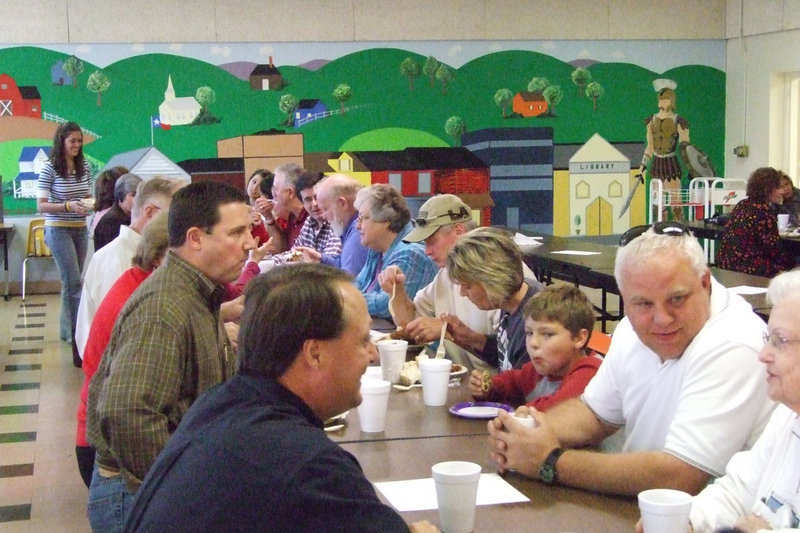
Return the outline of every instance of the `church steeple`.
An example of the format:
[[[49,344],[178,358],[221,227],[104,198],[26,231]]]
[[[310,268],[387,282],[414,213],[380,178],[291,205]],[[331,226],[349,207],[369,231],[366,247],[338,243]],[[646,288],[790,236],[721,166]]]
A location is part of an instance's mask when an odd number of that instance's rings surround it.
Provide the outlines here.
[[[165,101],[172,101],[176,99],[176,97],[171,78],[171,75],[168,75],[168,85],[166,90],[165,91],[164,95],[165,97]]]

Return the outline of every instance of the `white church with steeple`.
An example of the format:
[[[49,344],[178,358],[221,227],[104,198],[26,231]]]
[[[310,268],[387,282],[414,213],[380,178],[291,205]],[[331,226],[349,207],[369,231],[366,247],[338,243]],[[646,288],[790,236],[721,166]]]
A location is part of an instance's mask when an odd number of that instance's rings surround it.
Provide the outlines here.
[[[193,96],[180,97],[176,97],[172,82],[171,75],[169,75],[167,88],[164,94],[164,100],[159,106],[159,120],[164,124],[174,126],[191,124],[201,111],[201,106]]]

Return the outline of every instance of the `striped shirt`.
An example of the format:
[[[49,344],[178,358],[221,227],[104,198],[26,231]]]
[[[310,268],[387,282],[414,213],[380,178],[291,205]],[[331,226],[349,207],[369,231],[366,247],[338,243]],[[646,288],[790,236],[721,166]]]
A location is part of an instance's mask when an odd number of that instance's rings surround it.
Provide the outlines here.
[[[37,198],[45,200],[50,203],[58,204],[90,197],[91,173],[91,168],[88,161],[84,160],[82,172],[74,177],[65,178],[57,174],[50,161],[46,163],[38,179],[38,185]],[[86,216],[72,212],[59,212],[57,213],[45,213],[46,225],[79,227],[86,225]]]
[[[312,248],[324,255],[335,257],[341,256],[342,241],[335,233],[329,222],[320,223],[312,217],[308,216],[291,250],[278,254],[273,257],[275,264],[283,264],[290,260],[295,247],[300,246]]]

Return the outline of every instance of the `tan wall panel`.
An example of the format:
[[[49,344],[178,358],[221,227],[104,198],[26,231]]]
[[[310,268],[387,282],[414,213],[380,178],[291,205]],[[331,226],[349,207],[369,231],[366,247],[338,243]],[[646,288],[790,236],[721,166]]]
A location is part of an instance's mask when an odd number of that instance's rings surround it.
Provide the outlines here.
[[[70,23],[70,42],[79,43],[115,43],[172,42],[216,42],[214,11],[214,0],[193,0],[189,2],[182,0],[120,0],[99,3],[94,0],[70,0],[68,4]]]
[[[0,0],[0,41],[7,43],[60,43],[69,41],[69,31],[66,0],[31,0],[27,1],[11,0]]]
[[[236,137],[234,138],[218,140],[217,143],[217,155],[219,158],[234,157],[244,157],[243,143],[241,137]]]
[[[239,0],[237,1],[219,1],[216,8],[217,26],[217,40],[224,42],[260,42],[315,41],[352,41],[354,36],[353,23],[353,7],[351,2],[339,0],[271,0],[267,2],[260,0]]]
[[[245,157],[269,156],[270,157],[295,156],[303,154],[303,136],[299,134],[290,134],[286,135],[268,135],[246,136],[243,140],[244,151]]]
[[[608,39],[608,3],[589,0],[541,0],[533,3],[528,0],[486,0],[486,38],[502,40],[574,39],[577,34],[580,39]]]
[[[609,0],[609,39],[720,39],[725,37],[726,13],[725,0],[673,0],[666,2],[662,0]]]
[[[485,23],[484,0],[442,0],[438,2],[432,2],[428,0],[396,0],[389,2],[370,0],[353,0],[355,35],[355,41],[416,40],[468,40],[485,38]]]

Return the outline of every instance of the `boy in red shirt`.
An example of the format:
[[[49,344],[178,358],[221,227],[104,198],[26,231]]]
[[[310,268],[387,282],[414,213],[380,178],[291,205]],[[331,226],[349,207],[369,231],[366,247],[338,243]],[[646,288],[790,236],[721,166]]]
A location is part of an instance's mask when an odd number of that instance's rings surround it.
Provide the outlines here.
[[[519,369],[508,370],[493,377],[479,371],[472,371],[469,384],[474,399],[508,403],[515,407],[526,405],[544,411],[566,399],[579,396],[597,371],[602,360],[596,353],[587,351],[587,344],[595,321],[593,307],[579,288],[564,284],[555,284],[547,287],[530,299],[523,310],[525,320],[526,347],[531,360]]]

